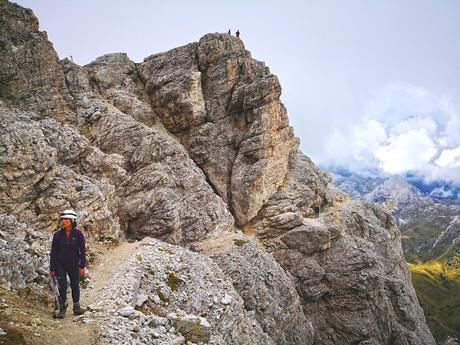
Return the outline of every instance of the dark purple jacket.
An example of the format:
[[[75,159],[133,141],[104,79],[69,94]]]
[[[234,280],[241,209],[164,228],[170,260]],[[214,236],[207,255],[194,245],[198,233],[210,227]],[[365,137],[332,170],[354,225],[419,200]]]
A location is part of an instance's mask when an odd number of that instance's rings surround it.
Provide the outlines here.
[[[50,256],[50,271],[56,271],[56,265],[61,264],[66,268],[70,269],[79,267],[83,269],[86,265],[85,240],[82,232],[77,228],[73,228],[70,233],[70,237],[66,237],[64,229],[60,229],[54,234],[52,244]]]

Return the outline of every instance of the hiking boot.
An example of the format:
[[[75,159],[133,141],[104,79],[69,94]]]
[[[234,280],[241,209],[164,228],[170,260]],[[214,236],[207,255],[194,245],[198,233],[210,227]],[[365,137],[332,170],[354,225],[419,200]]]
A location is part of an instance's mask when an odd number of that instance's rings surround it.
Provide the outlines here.
[[[76,315],[80,315],[84,314],[85,310],[81,308],[79,303],[74,303],[73,306],[73,314]]]
[[[59,313],[57,314],[57,318],[60,319],[64,319],[65,317],[67,306],[67,304],[63,305],[60,305],[59,308]]]

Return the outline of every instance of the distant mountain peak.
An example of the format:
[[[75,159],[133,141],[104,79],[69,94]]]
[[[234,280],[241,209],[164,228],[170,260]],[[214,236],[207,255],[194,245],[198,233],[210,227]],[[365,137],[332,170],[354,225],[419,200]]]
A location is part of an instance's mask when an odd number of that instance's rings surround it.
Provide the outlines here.
[[[421,202],[425,201],[426,197],[414,186],[409,183],[401,176],[395,175],[386,180],[372,191],[363,196],[363,199],[367,201],[380,203],[385,202],[391,201],[396,202],[399,204],[405,204],[416,201]]]

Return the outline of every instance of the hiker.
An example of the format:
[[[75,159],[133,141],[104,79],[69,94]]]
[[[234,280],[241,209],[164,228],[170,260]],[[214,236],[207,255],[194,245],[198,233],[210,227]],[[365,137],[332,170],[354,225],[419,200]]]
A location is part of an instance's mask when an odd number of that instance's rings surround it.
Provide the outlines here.
[[[238,29],[235,34],[236,34],[236,38],[237,36],[239,39],[240,35],[239,29]]]
[[[231,29],[229,29],[228,32],[229,35],[231,35]]]
[[[83,234],[77,227],[77,215],[75,211],[71,210],[64,210],[60,216],[61,228],[54,234],[52,244],[50,256],[50,277],[57,277],[59,288],[59,312],[56,318],[64,319],[67,307],[66,299],[67,285],[67,275],[69,276],[71,285],[73,305],[73,315],[80,315],[85,312],[80,306],[80,302],[79,278],[85,275],[86,258],[85,249],[85,240]]]
[[[317,206],[316,205],[314,209],[316,216],[316,218],[319,218],[320,208],[318,205]]]

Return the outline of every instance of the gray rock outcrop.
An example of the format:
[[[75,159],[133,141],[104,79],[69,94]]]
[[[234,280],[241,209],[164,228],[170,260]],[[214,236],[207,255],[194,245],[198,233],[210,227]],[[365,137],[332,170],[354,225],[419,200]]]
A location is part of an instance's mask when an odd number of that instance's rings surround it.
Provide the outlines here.
[[[65,120],[69,114],[66,108],[65,98],[67,94],[62,70],[60,66],[59,59],[51,44],[48,40],[46,32],[39,31],[39,22],[30,9],[25,9],[15,4],[2,0],[0,4],[0,60],[3,64],[0,68],[0,98],[2,103],[6,105],[28,109],[32,108],[41,114],[53,116],[61,121]]]
[[[8,290],[12,288],[19,289],[25,289],[26,287],[31,291],[35,291],[39,289],[39,284],[47,273],[45,269],[47,258],[45,249],[48,244],[48,237],[35,231],[23,223],[18,222],[13,216],[0,213],[0,286]]]
[[[263,331],[268,334],[275,344],[313,344],[314,332],[312,325],[303,312],[299,296],[290,278],[286,273],[277,263],[272,256],[259,248],[256,243],[251,240],[239,238],[230,245],[211,256],[231,281],[235,289],[243,300],[245,310],[252,314],[261,326]],[[260,270],[260,274],[254,274],[254,268]]]
[[[101,311],[93,313],[93,317],[104,319],[99,344],[123,344],[132,343],[134,339],[139,339],[146,343],[163,344],[174,339],[180,344],[186,341],[203,342],[210,344],[275,344],[274,340],[264,332],[254,313],[246,308],[243,300],[222,270],[208,257],[156,240],[150,240],[149,243],[140,248],[120,269],[96,306],[91,307]],[[265,322],[273,322],[272,318]]]
[[[203,170],[215,190],[227,203],[232,210],[238,225],[246,224],[281,185],[287,170],[287,163],[289,155],[297,150],[298,142],[288,124],[287,112],[280,100],[281,88],[277,79],[263,63],[252,59],[240,40],[227,34],[210,34],[201,38],[199,42],[146,58],[139,66],[140,74],[145,83],[145,89],[150,98],[153,109],[159,114],[168,130],[178,136],[182,143],[189,151],[191,157]]]
[[[305,311],[311,313],[316,342],[320,344],[350,344],[374,340],[384,344],[434,344],[433,340],[426,326],[419,327],[425,320],[412,286],[403,282],[410,281],[410,275],[405,263],[401,247],[399,230],[390,214],[382,208],[350,200],[348,196],[330,184],[328,177],[317,169],[307,157],[299,154],[291,159],[289,172],[284,183],[284,188],[271,199],[246,230],[255,234],[276,259],[293,277]],[[320,217],[316,218],[312,211],[314,205],[321,205]]]
[[[112,182],[118,174],[123,175],[124,171],[116,164],[117,158],[103,153],[98,149],[90,145],[89,141],[70,126],[61,124],[52,118],[41,119],[33,113],[29,113],[0,108],[2,123],[0,127],[0,138],[2,159],[0,205],[1,211],[14,216],[21,222],[27,224],[32,228],[39,229],[48,233],[56,229],[59,214],[62,209],[73,207],[80,210],[81,225],[89,236],[97,239],[103,237],[115,237],[119,235],[119,223],[115,213],[119,200]]]
[[[207,182],[204,174],[189,157],[183,146],[158,123],[152,110],[144,114],[143,109],[149,106],[139,98],[134,81],[120,82],[119,67],[127,65],[126,70],[131,71],[132,64],[122,53],[101,57],[87,67],[89,72],[82,71],[80,67],[66,60],[65,65],[66,74],[79,81],[79,85],[72,85],[73,107],[80,114],[79,118],[87,118],[88,109],[95,109],[97,104],[97,110],[100,114],[95,122],[88,123],[82,120],[77,123],[85,132],[91,142],[105,152],[122,157],[121,165],[127,172],[126,177],[116,185],[123,201],[118,211],[121,223],[127,235],[131,237],[153,236],[173,243],[186,245],[204,238],[207,233],[215,231],[233,231],[233,218],[226,205],[220,197],[216,195]],[[131,97],[134,107],[124,109],[125,113],[104,99],[106,94],[116,94],[112,97]],[[121,82],[130,86],[125,90],[119,90]],[[94,91],[89,91],[85,86],[94,85]],[[97,80],[94,84],[89,78]]]

